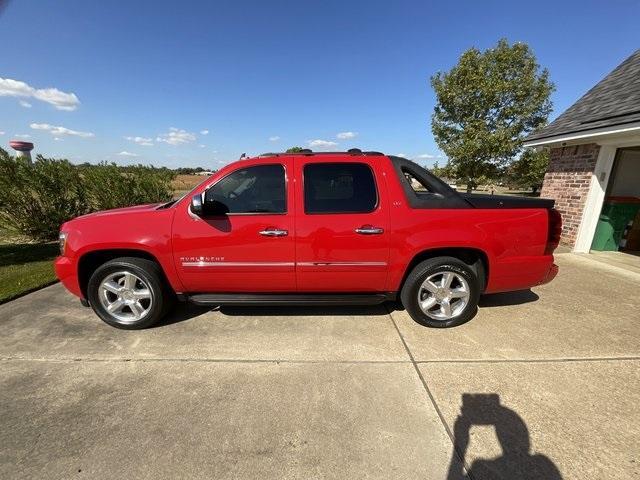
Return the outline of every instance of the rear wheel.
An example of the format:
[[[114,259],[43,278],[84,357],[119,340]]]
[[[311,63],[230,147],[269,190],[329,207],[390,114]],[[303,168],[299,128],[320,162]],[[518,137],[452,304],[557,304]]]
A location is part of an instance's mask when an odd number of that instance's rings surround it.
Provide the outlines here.
[[[475,316],[480,293],[481,285],[476,273],[469,265],[454,257],[436,257],[422,262],[415,266],[407,278],[401,292],[401,300],[408,313],[416,322],[431,327],[443,328],[456,326],[466,322]]]
[[[124,329],[140,329],[148,327],[156,323],[166,312],[170,298],[170,294],[164,284],[160,268],[154,261],[132,257],[122,257],[109,261],[97,268],[90,278],[87,289],[87,297],[92,308],[101,319],[112,326]]]

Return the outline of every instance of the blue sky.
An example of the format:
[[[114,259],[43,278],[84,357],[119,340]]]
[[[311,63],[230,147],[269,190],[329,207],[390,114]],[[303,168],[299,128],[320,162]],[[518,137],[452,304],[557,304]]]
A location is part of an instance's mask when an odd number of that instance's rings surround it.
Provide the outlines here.
[[[315,148],[346,149],[354,146],[408,156],[430,165],[439,154],[429,127],[435,99],[428,78],[439,70],[449,69],[467,47],[492,47],[501,37],[530,44],[542,65],[548,68],[558,89],[553,96],[555,117],[640,46],[640,3],[633,1],[528,2],[414,1],[169,1],[0,0],[0,79],[0,143],[5,149],[9,140],[23,134],[36,144],[36,152],[79,162],[151,163],[157,165],[218,167],[245,152],[254,154],[313,144]]]

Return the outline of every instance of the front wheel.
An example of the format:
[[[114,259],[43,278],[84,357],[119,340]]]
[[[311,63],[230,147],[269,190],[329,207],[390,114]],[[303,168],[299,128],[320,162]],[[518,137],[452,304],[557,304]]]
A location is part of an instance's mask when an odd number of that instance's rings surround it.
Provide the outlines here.
[[[436,257],[422,262],[415,266],[407,278],[401,292],[401,300],[408,313],[417,322],[426,326],[440,328],[452,327],[463,324],[475,316],[481,288],[476,272],[468,265],[455,257]]]
[[[90,278],[87,289],[87,296],[90,304],[96,314],[104,321],[112,326],[123,329],[139,329],[146,328],[156,323],[165,314],[168,304],[168,297],[167,290],[164,286],[160,268],[155,262],[145,259],[130,257],[123,257],[109,261],[97,268]]]

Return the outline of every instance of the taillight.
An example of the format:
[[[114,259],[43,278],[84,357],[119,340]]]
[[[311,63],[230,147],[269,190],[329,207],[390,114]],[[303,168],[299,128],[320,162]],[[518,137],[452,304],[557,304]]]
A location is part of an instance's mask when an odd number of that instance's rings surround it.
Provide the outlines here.
[[[546,255],[551,255],[556,248],[558,247],[560,240],[562,232],[562,218],[560,212],[553,208],[548,210],[548,235],[547,242],[544,253]]]

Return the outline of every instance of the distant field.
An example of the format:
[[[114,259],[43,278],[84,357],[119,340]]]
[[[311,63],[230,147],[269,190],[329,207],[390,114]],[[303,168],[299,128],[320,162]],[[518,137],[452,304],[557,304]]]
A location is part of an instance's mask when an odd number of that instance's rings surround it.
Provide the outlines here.
[[[197,175],[177,175],[172,184],[174,191],[174,196],[177,198],[183,195],[192,189],[207,178],[207,176]]]

